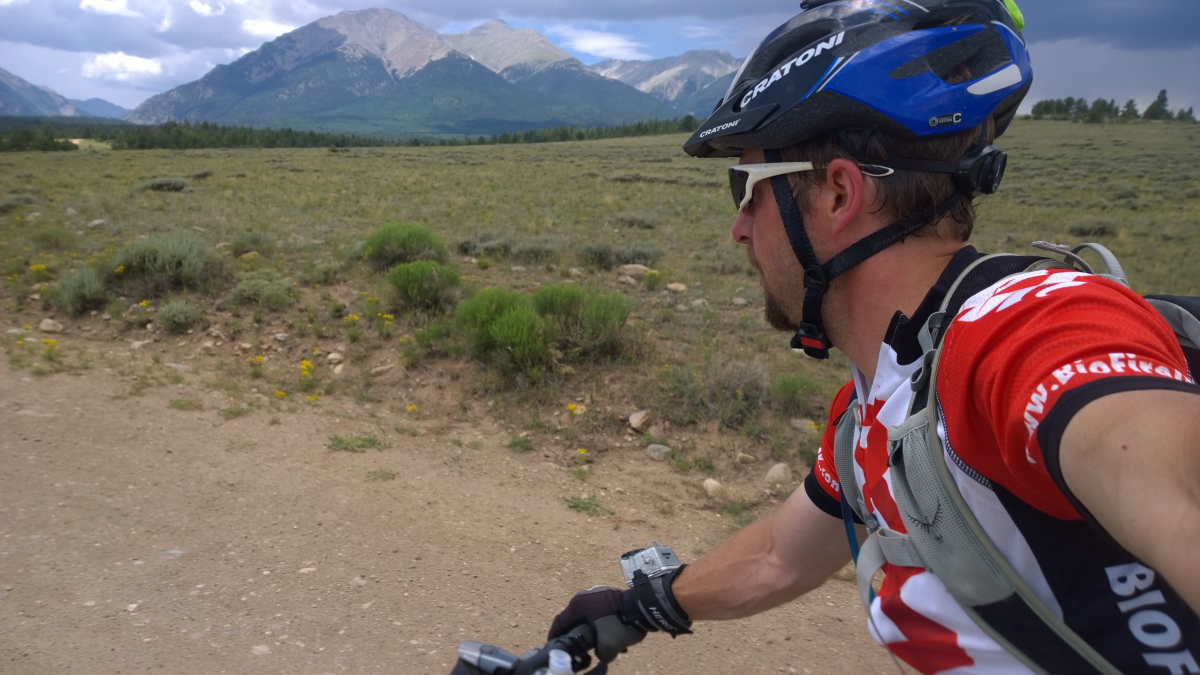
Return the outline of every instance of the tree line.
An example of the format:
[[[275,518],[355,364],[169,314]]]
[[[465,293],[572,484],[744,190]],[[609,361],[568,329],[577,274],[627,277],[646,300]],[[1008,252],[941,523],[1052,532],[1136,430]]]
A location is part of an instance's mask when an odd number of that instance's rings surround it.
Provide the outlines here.
[[[141,126],[124,123],[101,123],[83,122],[70,118],[0,118],[0,151],[43,150],[76,150],[76,145],[62,138],[86,139],[109,143],[114,150],[250,148],[304,148],[327,147],[333,150],[357,147],[446,146],[537,143],[590,140],[693,132],[701,123],[696,117],[690,115],[671,120],[649,120],[626,125],[595,127],[564,126],[483,136],[399,137],[387,138],[352,134],[280,129],[263,129],[240,126],[224,126],[207,122],[167,122],[161,125]]]
[[[1064,120],[1087,123],[1126,122],[1137,120],[1171,120],[1196,123],[1196,119],[1193,108],[1182,109],[1172,112],[1169,106],[1167,90],[1160,91],[1155,101],[1148,106],[1144,112],[1139,113],[1136,101],[1131,99],[1119,107],[1115,99],[1107,100],[1099,97],[1089,104],[1085,98],[1050,99],[1037,102],[1032,109],[1032,120]]]

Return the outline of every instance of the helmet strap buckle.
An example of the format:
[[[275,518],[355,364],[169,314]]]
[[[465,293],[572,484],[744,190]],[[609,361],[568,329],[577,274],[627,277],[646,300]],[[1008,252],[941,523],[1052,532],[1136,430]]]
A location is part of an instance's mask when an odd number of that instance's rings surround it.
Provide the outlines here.
[[[790,345],[793,350],[802,352],[810,357],[823,360],[829,358],[832,345],[821,327],[804,322],[792,339]]]

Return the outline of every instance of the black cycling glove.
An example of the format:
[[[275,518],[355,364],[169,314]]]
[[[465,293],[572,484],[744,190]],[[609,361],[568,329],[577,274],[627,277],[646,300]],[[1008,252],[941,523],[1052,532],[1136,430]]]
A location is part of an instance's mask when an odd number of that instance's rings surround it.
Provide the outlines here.
[[[664,631],[674,636],[690,633],[691,622],[675,600],[670,590],[671,583],[683,568],[680,567],[669,574],[649,580],[640,572],[635,573],[634,588],[625,590],[612,587],[598,586],[577,593],[563,611],[553,621],[547,638],[552,639],[565,634],[580,624],[589,624],[595,629],[597,636],[596,656],[603,662],[610,662],[632,645],[641,641],[647,632]]]

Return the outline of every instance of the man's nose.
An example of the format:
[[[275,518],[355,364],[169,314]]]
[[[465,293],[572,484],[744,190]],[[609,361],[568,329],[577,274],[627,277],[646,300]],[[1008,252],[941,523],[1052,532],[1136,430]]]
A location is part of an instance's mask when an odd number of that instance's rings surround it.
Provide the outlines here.
[[[752,241],[753,227],[753,218],[749,209],[739,212],[732,226],[731,234],[734,241],[740,244],[748,244]]]

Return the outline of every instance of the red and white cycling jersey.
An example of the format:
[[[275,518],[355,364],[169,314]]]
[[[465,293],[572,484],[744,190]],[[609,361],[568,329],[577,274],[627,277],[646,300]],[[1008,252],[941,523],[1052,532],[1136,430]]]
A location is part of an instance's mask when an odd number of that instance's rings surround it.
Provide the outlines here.
[[[1104,534],[1067,491],[1058,468],[1058,442],[1069,421],[1086,404],[1108,394],[1139,389],[1179,389],[1197,391],[1176,338],[1152,307],[1131,291],[1101,277],[1074,272],[1044,271],[1009,277],[967,300],[946,336],[937,385],[939,426],[947,464],[973,513],[1015,569],[1049,607],[1124,673],[1200,674],[1200,619],[1161,578]],[[882,347],[874,382],[859,373],[837,395],[814,470],[804,486],[816,505],[840,519],[839,480],[856,480],[869,511],[886,527],[905,532],[891,489],[888,462],[888,427],[903,423],[911,402],[910,376],[921,364],[917,330],[937,307],[950,283],[979,253],[967,247],[953,261],[911,321],[898,314]],[[1023,673],[1029,671],[982,630],[959,607],[936,576],[921,569],[886,565],[883,586],[871,608],[872,634],[921,673]],[[862,403],[862,430],[856,437],[855,476],[838,477],[833,457],[833,429],[854,394]]]

